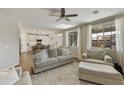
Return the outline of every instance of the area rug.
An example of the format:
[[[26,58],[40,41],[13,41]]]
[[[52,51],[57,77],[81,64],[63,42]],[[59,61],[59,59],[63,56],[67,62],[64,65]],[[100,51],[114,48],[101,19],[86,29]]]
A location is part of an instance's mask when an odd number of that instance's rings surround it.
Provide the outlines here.
[[[78,67],[79,63],[77,62],[72,62],[74,63],[70,63],[56,68],[46,71],[36,74],[32,75],[31,77],[33,85],[93,85],[95,84],[90,82],[79,80],[78,73]]]

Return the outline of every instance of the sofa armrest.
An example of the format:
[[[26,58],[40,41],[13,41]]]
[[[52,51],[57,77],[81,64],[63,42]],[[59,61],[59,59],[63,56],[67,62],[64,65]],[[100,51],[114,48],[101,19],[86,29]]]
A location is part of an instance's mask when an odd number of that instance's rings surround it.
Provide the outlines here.
[[[20,78],[22,74],[22,67],[20,65],[19,67],[15,67],[15,69],[19,77]]]
[[[82,57],[83,59],[87,59],[87,53],[82,53]]]
[[[109,55],[105,55],[104,57],[104,61],[107,62],[112,63],[112,59]]]
[[[23,72],[21,77],[20,80],[19,80],[14,84],[17,85],[32,85],[32,81],[30,75],[28,71],[24,71],[26,72]]]

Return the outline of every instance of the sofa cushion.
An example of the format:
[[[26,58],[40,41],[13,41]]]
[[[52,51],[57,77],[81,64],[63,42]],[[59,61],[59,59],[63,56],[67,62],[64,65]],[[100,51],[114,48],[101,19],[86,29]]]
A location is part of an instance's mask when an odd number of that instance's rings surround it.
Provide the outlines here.
[[[108,78],[118,80],[123,80],[123,76],[116,70],[111,66],[107,65],[99,64],[88,63],[84,62],[80,62],[79,67],[79,71],[80,73],[84,73],[94,75],[100,77]]]
[[[58,56],[62,56],[62,48],[58,48],[57,50],[58,52]]]
[[[34,57],[34,62],[38,62],[46,60],[48,57],[47,50],[44,49],[38,52],[39,53],[34,54],[33,59]]]
[[[53,57],[57,57],[58,56],[58,52],[57,49],[48,49],[48,54],[50,58]]]
[[[104,57],[105,53],[104,49],[100,48],[92,48],[87,51],[88,53],[87,54],[88,58],[99,59],[100,60],[104,60]]]
[[[84,62],[95,63],[100,64],[104,64],[112,66],[114,66],[113,63],[109,63],[104,61],[95,59],[87,58],[88,59],[83,59]]]
[[[58,58],[60,62],[71,60],[75,57],[72,56],[71,55],[67,56],[60,56],[56,57]]]
[[[62,51],[62,56],[69,56],[70,54],[70,53],[69,49],[67,49],[63,48]]]
[[[39,68],[43,66],[49,65],[55,63],[59,62],[60,61],[56,58],[49,58],[45,60],[40,62],[34,63],[34,67]]]

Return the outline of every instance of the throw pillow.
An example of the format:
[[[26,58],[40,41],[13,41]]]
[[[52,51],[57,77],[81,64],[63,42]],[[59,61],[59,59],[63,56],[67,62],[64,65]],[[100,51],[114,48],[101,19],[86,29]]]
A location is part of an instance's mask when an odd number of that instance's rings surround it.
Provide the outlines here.
[[[69,49],[62,49],[62,56],[66,56],[70,55],[70,53]]]
[[[42,50],[34,55],[34,62],[41,62],[47,59],[48,57],[47,53],[45,49]]]
[[[35,63],[42,61],[41,60],[40,55],[41,53],[39,51],[37,54],[36,52],[33,56],[33,59]]]
[[[62,56],[62,48],[58,48],[57,51],[58,49],[58,56]]]
[[[39,52],[41,52],[41,56],[39,57],[41,57],[41,61],[43,61],[47,59],[48,59],[47,51],[48,50],[44,49]]]
[[[57,57],[58,56],[58,52],[57,49],[49,49],[48,52],[48,54],[50,58],[53,57]]]

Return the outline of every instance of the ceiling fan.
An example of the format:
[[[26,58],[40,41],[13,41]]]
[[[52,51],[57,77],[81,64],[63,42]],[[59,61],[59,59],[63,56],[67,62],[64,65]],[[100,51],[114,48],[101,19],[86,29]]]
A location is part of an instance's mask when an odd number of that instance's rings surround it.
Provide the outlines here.
[[[50,14],[50,16],[60,17],[55,21],[57,22],[63,19],[64,19],[69,22],[70,22],[69,16],[70,17],[75,17],[79,15],[77,14],[70,14],[66,15],[65,12],[65,8],[61,8],[60,15],[54,15]]]

